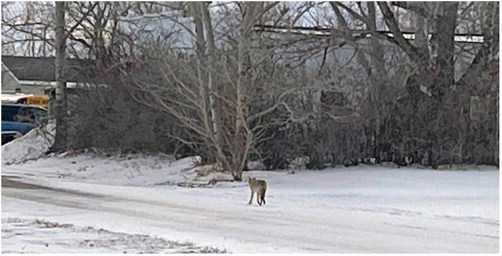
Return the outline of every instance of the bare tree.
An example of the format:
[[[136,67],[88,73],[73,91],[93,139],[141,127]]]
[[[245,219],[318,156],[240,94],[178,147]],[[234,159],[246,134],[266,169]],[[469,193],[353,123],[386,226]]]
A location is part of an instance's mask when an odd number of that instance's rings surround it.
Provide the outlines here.
[[[53,26],[54,8],[53,4],[42,2],[2,2],[2,51],[4,55],[6,54],[30,56],[36,57],[41,56],[46,56],[54,51],[54,30]]]
[[[254,32],[254,25],[262,23],[266,13],[276,7],[278,3],[238,3],[224,18],[240,10],[237,29],[230,27],[226,34],[230,36],[229,44],[220,48],[216,47],[213,21],[206,3],[194,3],[187,6],[196,30],[189,33],[194,36],[196,54],[194,57],[178,55],[152,48],[141,51],[148,60],[145,64],[159,71],[148,73],[134,74],[123,72],[142,92],[135,95],[139,102],[150,102],[152,106],[158,105],[166,112],[176,117],[180,124],[190,133],[189,137],[171,134],[175,138],[189,145],[197,145],[204,148],[204,157],[210,162],[214,161],[218,162],[233,175],[235,180],[241,180],[249,155],[256,152],[257,143],[269,137],[265,131],[272,125],[304,122],[309,113],[305,109],[300,115],[291,98],[318,87],[318,84],[307,86],[294,80],[302,76],[298,74],[289,77],[270,72],[267,68],[273,58],[274,51],[278,46],[267,48],[258,34]],[[283,112],[282,118],[271,118],[272,113]]]
[[[379,12],[374,9],[371,2],[366,4],[356,3],[335,2],[331,4],[338,20],[337,25],[351,32],[354,28],[348,29],[345,19],[349,19],[364,24],[367,30],[374,32],[379,25],[381,30],[388,30],[391,34],[372,33],[371,48],[370,52],[371,62],[364,60],[360,54],[358,60],[365,66],[370,67],[372,62],[377,63],[376,68],[369,76],[370,84],[379,84],[383,81],[391,84],[393,79],[386,78],[385,65],[382,56],[378,56],[381,51],[376,43],[376,38],[387,40],[400,48],[410,60],[411,74],[405,85],[410,94],[410,101],[406,103],[393,100],[382,105],[387,109],[382,109],[382,113],[391,114],[392,104],[400,110],[392,115],[401,115],[398,119],[407,119],[413,115],[411,131],[395,125],[397,129],[407,132],[393,137],[401,139],[394,144],[396,145],[409,143],[409,150],[427,149],[428,153],[429,163],[435,166],[448,160],[449,148],[457,148],[449,142],[456,141],[461,144],[461,140],[453,139],[448,133],[456,134],[465,139],[468,122],[464,122],[465,114],[461,114],[460,109],[469,109],[469,93],[461,92],[457,89],[459,84],[465,84],[466,77],[477,76],[473,68],[477,66],[481,56],[488,56],[487,52],[498,55],[498,49],[494,49],[493,38],[499,38],[486,30],[483,34],[487,40],[481,50],[477,51],[477,56],[463,75],[459,75],[459,69],[455,68],[456,62],[462,54],[469,54],[469,49],[454,41],[455,29],[468,27],[471,34],[479,34],[480,30],[475,17],[484,17],[483,21],[485,27],[491,27],[490,31],[498,31],[498,28],[494,29],[494,17],[499,17],[493,2],[491,12],[482,13],[477,11],[484,4],[474,3],[452,3],[394,2],[378,2]],[[375,102],[371,106],[380,106],[383,102],[379,102],[378,95],[385,95],[388,99],[389,91],[383,93],[386,88],[381,86],[380,93],[373,91],[370,95]],[[409,40],[405,35],[409,35],[410,30],[414,31],[415,40]],[[378,19],[384,20],[385,24],[378,25]],[[460,53],[456,50],[459,46],[463,47]],[[405,155],[412,152],[404,150]],[[451,127],[446,124],[453,124],[457,124]],[[454,78],[463,76],[460,80]],[[418,22],[413,23],[411,18]],[[465,88],[470,86],[461,86]]]

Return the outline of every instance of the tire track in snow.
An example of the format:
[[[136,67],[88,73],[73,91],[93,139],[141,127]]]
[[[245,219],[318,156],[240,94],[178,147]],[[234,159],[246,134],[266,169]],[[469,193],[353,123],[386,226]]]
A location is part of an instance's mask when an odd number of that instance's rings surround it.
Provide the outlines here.
[[[22,185],[22,187],[37,190],[36,194],[28,193],[24,190],[20,188],[3,188],[2,195],[46,204],[101,212],[105,212],[163,222],[167,220],[172,223],[176,223],[171,228],[182,231],[180,224],[189,231],[194,225],[203,232],[214,235],[214,231],[223,230],[226,236],[231,239],[246,240],[238,235],[241,234],[247,234],[254,239],[248,242],[259,244],[267,243],[271,240],[274,241],[281,240],[283,245],[276,245],[280,248],[286,246],[293,248],[297,247],[302,250],[311,251],[315,251],[319,247],[323,248],[332,243],[332,251],[347,251],[347,248],[351,248],[350,251],[360,251],[365,249],[358,246],[352,246],[348,244],[342,244],[335,246],[334,240],[308,237],[282,233],[281,231],[265,232],[252,228],[244,228],[256,226],[258,222],[262,225],[282,225],[287,226],[292,224],[288,221],[269,219],[263,219],[257,216],[243,220],[236,216],[222,215],[222,211],[206,212],[205,210],[201,216],[202,209],[173,204],[161,203],[161,206],[147,202],[141,202],[138,200],[125,200],[115,197],[95,196],[82,200],[82,194],[61,190],[50,189],[40,186]],[[245,226],[236,226],[229,222],[223,220],[231,219],[248,222]],[[124,208],[124,202],[127,202],[127,208]],[[165,214],[156,214],[156,212],[165,212]],[[297,246],[302,243],[306,244],[302,246]],[[169,226],[169,222],[163,224]]]
[[[352,226],[345,227],[338,225],[334,228],[330,228],[326,223],[289,216],[280,216],[275,218],[271,215],[263,218],[263,212],[250,212],[254,215],[246,215],[246,218],[234,216],[226,210],[205,209],[184,205],[148,200],[141,200],[115,196],[107,196],[91,193],[84,193],[62,189],[55,189],[17,181],[9,184],[19,188],[3,189],[3,195],[53,205],[95,211],[101,211],[158,221],[164,221],[169,220],[176,223],[173,228],[180,229],[176,227],[182,222],[189,230],[195,223],[198,229],[203,228],[204,232],[211,233],[217,230],[226,230],[225,234],[220,235],[234,236],[238,240],[253,238],[251,242],[261,244],[279,240],[287,246],[315,252],[319,248],[329,247],[333,251],[357,252],[364,251],[371,251],[371,247],[367,247],[362,244],[355,245],[343,242],[342,235],[353,229]],[[258,222],[262,226],[280,226],[288,228],[295,227],[299,231],[293,233],[270,229],[265,232],[254,228]],[[332,233],[325,236],[311,237],[307,231],[306,235],[301,229],[308,229],[324,233]],[[37,189],[37,194],[25,193],[21,188]],[[245,222],[246,225],[234,225],[230,220]],[[248,234],[245,238],[238,236],[241,234]],[[126,201],[128,208],[123,208]],[[81,196],[88,197],[83,201]],[[155,212],[166,212],[160,215]],[[155,207],[160,208],[152,212]]]

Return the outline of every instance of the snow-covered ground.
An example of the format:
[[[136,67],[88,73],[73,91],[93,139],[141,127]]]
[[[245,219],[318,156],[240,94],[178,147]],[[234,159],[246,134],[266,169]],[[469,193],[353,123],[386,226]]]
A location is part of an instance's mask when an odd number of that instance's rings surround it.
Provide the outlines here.
[[[55,222],[50,222],[37,219],[24,219],[3,217],[2,220],[2,253],[102,253],[184,253],[222,253],[217,249],[197,246],[192,243],[181,243],[153,237],[146,235],[135,235],[124,233],[111,232],[103,229],[96,229],[92,227],[76,227],[70,224],[62,224]]]
[[[289,252],[312,253],[427,253],[497,253],[499,249],[499,171],[495,168],[473,168],[469,170],[432,170],[413,168],[387,168],[379,166],[362,166],[346,168],[333,168],[320,171],[301,170],[293,174],[285,171],[250,171],[244,173],[244,178],[254,176],[268,181],[267,205],[260,207],[255,203],[248,205],[250,190],[245,182],[223,182],[206,188],[193,188],[176,186],[186,181],[206,182],[209,178],[200,176],[191,168],[194,159],[186,158],[177,161],[167,155],[113,155],[105,157],[90,153],[78,155],[54,155],[24,162],[11,154],[22,154],[25,142],[14,142],[2,147],[2,175],[5,180],[38,184],[27,189],[8,187],[2,187],[2,253],[49,253],[97,252],[101,253],[182,252],[278,253]]]

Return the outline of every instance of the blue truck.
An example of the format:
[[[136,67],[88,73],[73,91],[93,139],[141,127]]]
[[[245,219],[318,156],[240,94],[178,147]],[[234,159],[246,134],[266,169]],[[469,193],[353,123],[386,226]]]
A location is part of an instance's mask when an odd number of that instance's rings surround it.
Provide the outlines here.
[[[43,108],[37,106],[13,103],[2,103],[2,145],[22,136],[29,132],[32,129],[36,127],[40,120],[47,116],[47,110]]]

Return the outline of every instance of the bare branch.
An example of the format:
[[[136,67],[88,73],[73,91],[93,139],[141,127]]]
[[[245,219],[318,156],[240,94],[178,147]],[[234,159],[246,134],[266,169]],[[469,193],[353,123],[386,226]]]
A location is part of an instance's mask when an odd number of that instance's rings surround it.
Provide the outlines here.
[[[417,48],[415,47],[403,37],[403,33],[402,33],[396,20],[392,12],[388,6],[386,2],[377,2],[383,15],[386,23],[389,29],[392,33],[395,41],[399,47],[401,47],[416,63],[423,58],[419,53]]]
[[[341,7],[345,10],[355,18],[358,20],[359,20],[366,24],[368,23],[366,18],[360,15],[356,12],[341,2],[330,2],[330,3],[332,6],[332,8],[335,4]]]

